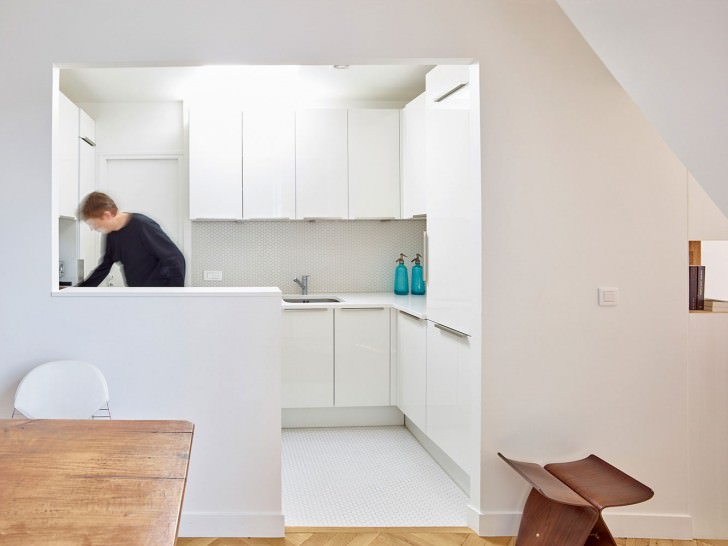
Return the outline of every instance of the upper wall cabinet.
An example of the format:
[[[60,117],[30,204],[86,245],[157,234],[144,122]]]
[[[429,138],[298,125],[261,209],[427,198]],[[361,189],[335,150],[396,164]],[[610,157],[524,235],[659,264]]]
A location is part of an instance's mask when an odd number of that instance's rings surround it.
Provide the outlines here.
[[[313,109],[296,111],[296,218],[348,218],[347,119],[347,111],[336,109]]]
[[[415,216],[421,216],[427,214],[426,181],[427,166],[426,159],[426,95],[423,93],[406,105],[402,112],[402,153],[401,214],[402,218],[411,218]]]
[[[349,219],[374,218],[400,218],[400,137],[399,133],[400,121],[400,110],[374,109],[355,109],[348,112]]]
[[[189,111],[189,173],[190,219],[222,219],[239,220],[243,218],[242,201],[242,115],[240,110],[199,107],[195,107]]]
[[[243,194],[243,219],[286,219],[295,217],[295,199],[296,195],[295,180],[296,159],[295,140],[295,114],[293,110],[273,110],[256,109],[243,111],[243,170],[242,174]]]
[[[312,109],[296,111],[254,109],[244,110],[193,107],[189,114],[189,161],[190,217],[194,219],[259,219],[318,218],[355,219],[400,217],[400,111],[393,109]]]

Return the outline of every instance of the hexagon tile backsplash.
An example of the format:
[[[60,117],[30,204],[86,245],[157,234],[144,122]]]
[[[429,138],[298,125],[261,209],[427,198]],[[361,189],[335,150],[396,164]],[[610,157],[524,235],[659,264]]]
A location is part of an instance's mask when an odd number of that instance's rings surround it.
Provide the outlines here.
[[[393,288],[395,261],[401,252],[409,256],[407,266],[416,253],[423,253],[423,233],[426,228],[426,220],[367,220],[345,221],[327,220],[305,221],[246,221],[242,222],[192,221],[191,286],[278,286],[284,294],[301,292],[292,279],[304,274],[309,274],[309,293],[374,292],[390,292]],[[222,281],[203,281],[203,271],[222,271]]]

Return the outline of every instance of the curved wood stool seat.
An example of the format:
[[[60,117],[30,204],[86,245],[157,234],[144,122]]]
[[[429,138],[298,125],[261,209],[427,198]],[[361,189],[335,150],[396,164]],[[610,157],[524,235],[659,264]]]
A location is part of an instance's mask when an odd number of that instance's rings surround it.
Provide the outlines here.
[[[584,459],[571,462],[547,464],[543,467],[538,464],[511,460],[499,453],[498,455],[533,486],[526,502],[516,542],[517,546],[617,546],[601,515],[601,511],[607,507],[631,505],[650,499],[654,493],[651,489],[595,455],[590,455]]]

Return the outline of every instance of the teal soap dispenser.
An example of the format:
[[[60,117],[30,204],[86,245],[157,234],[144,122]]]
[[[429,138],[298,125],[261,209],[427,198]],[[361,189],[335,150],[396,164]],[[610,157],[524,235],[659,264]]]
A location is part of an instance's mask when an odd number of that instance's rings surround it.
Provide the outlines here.
[[[409,293],[408,278],[408,272],[407,268],[404,264],[404,259],[406,256],[400,253],[400,257],[396,261],[397,265],[395,270],[394,293],[398,295],[406,295]]]
[[[418,252],[414,260],[413,258],[414,265],[412,268],[412,280],[411,293],[414,295],[425,295],[425,283],[423,277],[423,269],[420,258],[421,256]]]

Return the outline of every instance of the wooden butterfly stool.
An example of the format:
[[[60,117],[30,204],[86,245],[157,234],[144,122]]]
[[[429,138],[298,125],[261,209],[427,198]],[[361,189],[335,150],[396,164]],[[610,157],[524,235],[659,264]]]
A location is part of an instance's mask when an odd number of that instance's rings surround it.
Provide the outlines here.
[[[651,489],[595,455],[591,455],[581,460],[562,463],[553,463],[542,466],[538,464],[511,460],[498,453],[503,460],[533,486],[525,505],[516,542],[517,546],[617,546],[602,517],[603,508],[636,504],[650,499],[654,493]]]

